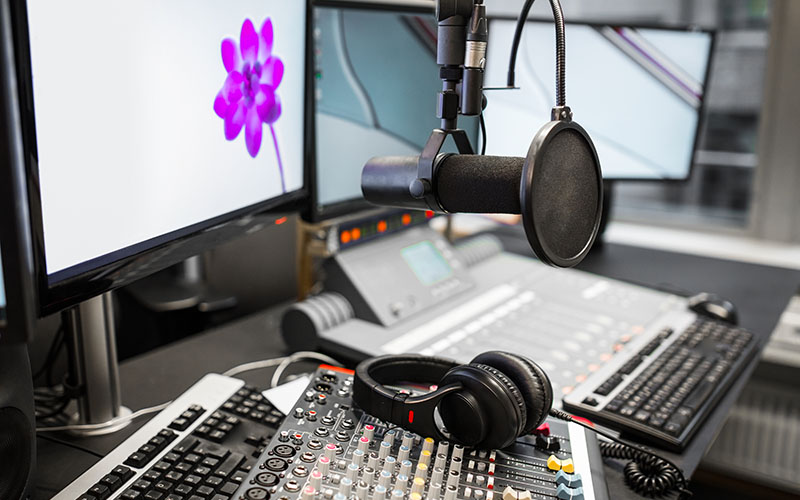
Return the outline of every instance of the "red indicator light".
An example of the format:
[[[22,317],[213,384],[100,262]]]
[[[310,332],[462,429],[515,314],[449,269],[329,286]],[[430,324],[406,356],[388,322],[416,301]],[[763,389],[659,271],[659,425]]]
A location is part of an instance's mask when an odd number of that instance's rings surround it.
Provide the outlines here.
[[[387,225],[386,221],[382,220],[377,223],[377,231],[380,233],[385,232],[387,229]]]
[[[409,214],[403,214],[401,218],[402,224],[405,225],[409,225],[411,222],[411,215]]]
[[[341,243],[346,244],[350,242],[351,240],[351,235],[349,231],[343,231],[340,236]]]
[[[361,235],[361,232],[359,228],[353,228],[351,231],[352,235],[352,239],[355,241],[360,239]]]
[[[426,210],[425,214],[426,218],[432,218],[434,216],[434,212],[430,210]]]
[[[408,414],[408,421],[409,423],[413,423],[414,418],[414,414],[413,410],[410,410]]]
[[[275,224],[278,225],[285,224],[283,223],[287,222],[288,218],[284,216],[285,217],[281,217],[275,220]]]

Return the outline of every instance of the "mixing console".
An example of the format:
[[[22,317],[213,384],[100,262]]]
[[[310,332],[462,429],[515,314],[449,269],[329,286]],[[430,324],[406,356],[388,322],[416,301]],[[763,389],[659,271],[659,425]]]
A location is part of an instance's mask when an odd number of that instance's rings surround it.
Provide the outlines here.
[[[294,499],[311,500],[402,500],[452,500],[466,498],[481,500],[529,500],[538,499],[587,500],[608,498],[596,437],[577,425],[550,419],[532,435],[520,438],[510,447],[503,450],[477,450],[411,433],[378,420],[352,405],[352,372],[325,366],[318,369],[295,409],[286,419],[234,496],[244,500]]]

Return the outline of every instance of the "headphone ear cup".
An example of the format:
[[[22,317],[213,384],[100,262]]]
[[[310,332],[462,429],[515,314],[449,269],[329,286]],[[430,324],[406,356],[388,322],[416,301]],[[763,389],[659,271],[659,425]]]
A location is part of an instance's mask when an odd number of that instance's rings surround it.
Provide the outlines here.
[[[513,382],[499,370],[487,365],[473,363],[456,367],[446,374],[439,385],[458,383],[465,388],[453,395],[445,396],[439,406],[439,413],[445,426],[454,439],[466,445],[490,449],[495,448],[502,449],[511,444],[519,436],[526,421],[526,410],[524,400]]]
[[[524,402],[527,417],[520,434],[528,434],[544,422],[552,406],[553,398],[552,386],[547,375],[537,364],[525,357],[501,351],[489,351],[474,358],[472,362],[491,366],[499,370],[509,378],[516,385]]]

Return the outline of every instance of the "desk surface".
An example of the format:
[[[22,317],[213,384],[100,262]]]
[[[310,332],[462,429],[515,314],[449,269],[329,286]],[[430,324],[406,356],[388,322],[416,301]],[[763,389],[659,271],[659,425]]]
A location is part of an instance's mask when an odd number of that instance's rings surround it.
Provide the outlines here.
[[[619,245],[606,245],[590,255],[581,265],[582,269],[606,276],[656,287],[695,291],[713,291],[732,300],[738,305],[742,324],[757,333],[763,345],[787,302],[800,283],[800,271],[789,270]],[[285,354],[285,347],[278,333],[281,306],[125,361],[119,368],[124,405],[134,409],[150,406],[169,400],[186,390],[206,372],[221,372],[244,362],[275,357]],[[47,498],[76,478],[98,460],[90,454],[47,441],[38,439],[38,488],[35,498]],[[756,364],[755,359],[744,376],[737,381],[685,452],[680,455],[665,453],[691,475],[722,425],[726,416]],[[142,425],[146,416],[115,435],[74,440],[77,444],[102,455],[112,449]],[[611,498],[637,498],[623,484],[620,464],[609,464],[606,469]],[[498,234],[509,250],[524,254],[530,253],[526,243],[513,233]],[[241,374],[243,379],[256,386],[267,387],[269,370]]]

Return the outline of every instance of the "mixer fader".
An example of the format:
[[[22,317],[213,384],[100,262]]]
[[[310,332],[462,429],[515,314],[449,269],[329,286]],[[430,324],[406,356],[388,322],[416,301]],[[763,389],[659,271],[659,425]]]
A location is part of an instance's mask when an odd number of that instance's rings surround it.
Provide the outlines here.
[[[511,446],[503,450],[477,450],[411,433],[384,423],[354,407],[351,399],[353,379],[351,371],[322,366],[316,372],[306,391],[233,498],[248,500],[292,499],[313,500],[451,500],[468,498],[479,500],[531,500],[538,499],[587,500],[608,498],[600,455],[595,436],[576,425],[550,419],[532,435],[520,438]]]

